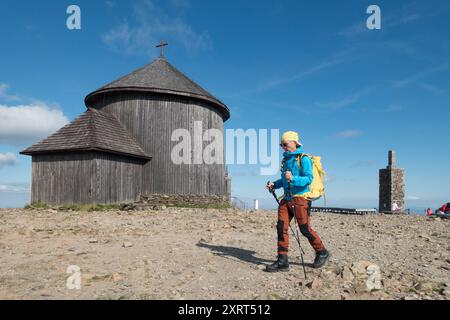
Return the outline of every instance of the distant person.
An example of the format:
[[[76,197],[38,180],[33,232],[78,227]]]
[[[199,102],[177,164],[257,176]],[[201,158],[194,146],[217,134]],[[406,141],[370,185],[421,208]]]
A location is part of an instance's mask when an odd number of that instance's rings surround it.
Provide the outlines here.
[[[397,212],[401,210],[402,209],[395,201],[392,205],[392,210],[393,212]]]
[[[444,204],[437,210],[439,210],[439,214],[445,214],[450,212],[450,207],[449,205],[450,203],[446,203],[448,204]]]
[[[266,187],[272,189],[284,188],[284,196],[279,205],[278,210],[277,237],[278,235],[277,250],[278,254],[277,261],[266,267],[266,272],[289,271],[288,255],[289,239],[289,226],[292,219],[288,207],[292,208],[292,210],[298,223],[301,234],[308,239],[316,254],[313,266],[315,268],[320,268],[326,263],[329,257],[329,253],[326,249],[319,236],[311,227],[310,220],[310,215],[311,201],[302,196],[309,191],[309,187],[313,180],[313,175],[312,160],[307,156],[300,157],[304,152],[297,133],[291,131],[283,134],[280,145],[284,151],[281,169],[281,179],[274,182],[270,182]],[[298,161],[301,160],[301,171]]]
[[[430,208],[428,208],[426,212],[427,214],[427,216],[429,216],[433,215],[432,209]]]

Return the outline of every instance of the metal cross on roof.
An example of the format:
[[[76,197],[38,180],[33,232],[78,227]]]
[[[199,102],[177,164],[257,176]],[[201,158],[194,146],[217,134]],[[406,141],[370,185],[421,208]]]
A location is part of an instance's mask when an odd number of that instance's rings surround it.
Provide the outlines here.
[[[169,44],[166,42],[163,41],[165,40],[161,40],[160,44],[156,45],[157,48],[160,48],[160,57],[164,57],[164,46],[166,46]]]

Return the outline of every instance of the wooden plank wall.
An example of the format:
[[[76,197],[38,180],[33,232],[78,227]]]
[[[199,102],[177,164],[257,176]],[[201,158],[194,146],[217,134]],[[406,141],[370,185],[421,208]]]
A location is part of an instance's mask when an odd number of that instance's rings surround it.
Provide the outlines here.
[[[60,153],[41,155],[34,155],[32,159],[32,173],[31,202],[41,202],[58,205],[75,203],[82,204],[101,203],[105,204],[132,201],[136,200],[142,190],[143,172],[143,160],[113,154],[97,152],[73,152],[69,153]]]
[[[113,203],[135,201],[142,191],[143,171],[143,160],[106,153],[94,153],[93,166],[96,172],[95,176],[96,178],[95,186],[96,184],[95,201],[98,203]]]
[[[95,107],[114,115],[144,149],[146,153],[153,157],[151,161],[145,165],[143,187],[143,193],[182,194],[211,194],[226,195],[228,190],[225,178],[225,167],[224,163],[211,165],[201,164],[188,164],[176,165],[172,163],[170,156],[173,147],[178,142],[171,142],[171,135],[174,130],[180,128],[188,129],[193,135],[194,121],[203,121],[203,131],[210,128],[218,129],[223,133],[224,129],[223,120],[220,114],[205,102],[176,96],[160,95],[149,93],[126,93],[114,94],[109,94],[100,99]],[[203,142],[203,148],[210,143]]]
[[[89,203],[93,201],[94,179],[94,174],[92,165],[93,153],[87,152],[85,153],[61,153],[38,155],[33,155],[32,160],[32,174],[31,197],[31,202],[42,202],[50,204],[81,203]]]

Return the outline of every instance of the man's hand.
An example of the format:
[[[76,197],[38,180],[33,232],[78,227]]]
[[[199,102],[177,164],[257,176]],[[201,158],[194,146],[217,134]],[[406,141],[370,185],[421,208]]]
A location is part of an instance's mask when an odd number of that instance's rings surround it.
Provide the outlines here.
[[[269,182],[268,184],[267,182],[266,188],[269,190],[273,190],[274,188],[274,183],[273,182]]]
[[[288,171],[285,172],[285,177],[288,182],[291,182],[292,178],[293,177],[292,172]]]

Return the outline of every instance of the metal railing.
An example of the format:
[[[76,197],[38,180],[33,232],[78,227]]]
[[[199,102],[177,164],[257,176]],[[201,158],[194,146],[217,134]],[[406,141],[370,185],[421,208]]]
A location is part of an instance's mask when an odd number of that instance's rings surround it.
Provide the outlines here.
[[[234,196],[232,196],[231,199],[231,203],[233,207],[244,211],[248,209],[248,207],[246,203],[238,198]]]
[[[319,212],[332,213],[345,214],[362,215],[369,214],[373,214],[379,212],[375,209],[364,209],[346,208],[326,207],[311,207],[311,212]]]

